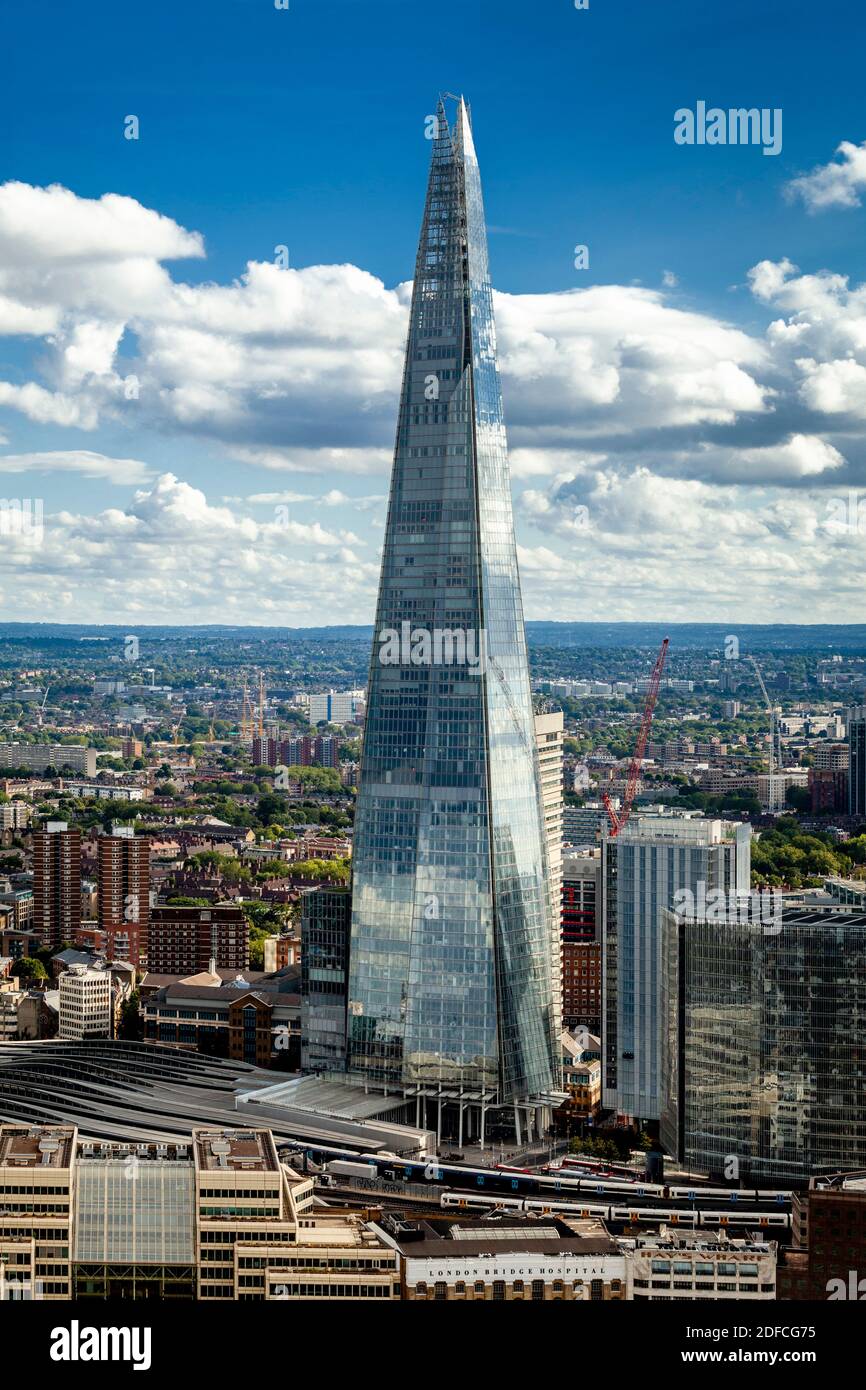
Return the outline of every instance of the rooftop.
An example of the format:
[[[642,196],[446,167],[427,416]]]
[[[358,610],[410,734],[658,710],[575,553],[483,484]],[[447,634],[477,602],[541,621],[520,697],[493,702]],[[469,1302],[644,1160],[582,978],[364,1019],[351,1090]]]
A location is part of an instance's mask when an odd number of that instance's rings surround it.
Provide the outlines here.
[[[509,1213],[509,1225],[484,1221],[455,1223],[433,1217],[419,1221],[413,1225],[407,1220],[396,1240],[404,1254],[413,1258],[473,1257],[509,1253],[536,1253],[550,1256],[619,1254],[619,1246],[600,1222],[579,1223],[569,1224],[554,1218],[540,1222],[528,1221],[516,1225]]]
[[[207,1172],[246,1171],[279,1173],[280,1165],[270,1131],[262,1130],[215,1129],[211,1130],[194,1130],[193,1135],[193,1145],[197,1170]]]
[[[72,1126],[66,1127],[0,1125],[0,1168],[50,1168],[55,1170],[68,1168],[72,1159],[75,1130]]]

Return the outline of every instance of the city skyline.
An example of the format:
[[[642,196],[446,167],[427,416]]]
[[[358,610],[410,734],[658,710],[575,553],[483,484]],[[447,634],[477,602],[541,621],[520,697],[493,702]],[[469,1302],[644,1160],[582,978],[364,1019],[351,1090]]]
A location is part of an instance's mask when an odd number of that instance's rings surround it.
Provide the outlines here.
[[[395,73],[392,93],[348,75],[356,55],[389,51],[394,5],[294,4],[286,13],[220,0],[201,34],[180,17],[170,60],[149,26],[132,58],[106,14],[94,52],[85,52],[62,6],[51,19],[89,76],[89,101],[70,104],[74,80],[53,67],[51,96],[22,125],[14,105],[35,72],[34,18],[14,16],[20,61],[0,101],[6,156],[0,193],[0,490],[7,501],[38,499],[43,511],[39,536],[6,534],[0,558],[0,618],[303,624],[313,603],[326,621],[370,621],[380,558],[390,453],[411,288],[408,254],[428,146],[431,89],[468,91],[492,200],[492,263],[526,616],[713,621],[832,620],[863,586],[864,485],[863,129],[848,71],[862,20],[854,6],[835,0],[827,17],[852,33],[849,48],[814,38],[809,7],[771,6],[759,20],[740,0],[728,9],[750,27],[750,45],[720,44],[712,18],[625,5],[622,25],[601,5],[582,13],[566,3],[531,13],[506,0],[487,29],[483,4],[467,6],[468,39],[457,64],[444,35],[423,34],[417,70]],[[715,107],[782,113],[774,158],[755,146],[677,144],[677,111]],[[328,25],[335,66],[348,80],[326,93],[304,63]],[[806,32],[813,64],[808,95],[792,75]],[[226,38],[238,54],[224,103]]]

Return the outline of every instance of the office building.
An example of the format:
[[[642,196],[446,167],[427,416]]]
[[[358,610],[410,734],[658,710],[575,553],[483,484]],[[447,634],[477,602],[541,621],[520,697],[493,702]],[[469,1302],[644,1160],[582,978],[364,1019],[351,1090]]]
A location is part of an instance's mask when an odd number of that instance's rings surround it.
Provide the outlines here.
[[[685,891],[698,896],[720,890],[748,889],[750,885],[750,826],[714,820],[648,815],[632,817],[616,837],[607,832],[602,837],[603,1022],[605,1049],[603,1061],[604,1106],[632,1119],[658,1120],[660,1113],[659,1058],[661,970],[661,914],[674,903],[674,894]]]
[[[563,842],[566,847],[594,846],[598,843],[601,831],[609,822],[609,816],[603,805],[578,807],[566,806],[563,811]]]
[[[17,769],[22,768],[42,774],[50,767],[59,773],[65,767],[94,778],[97,772],[97,750],[80,745],[0,743],[0,767]]]
[[[74,1126],[0,1125],[0,1205],[5,1213],[0,1231],[0,1298],[247,1301],[260,1300],[400,1300],[399,1254],[386,1243],[365,1214],[315,1209],[313,1182],[280,1161],[270,1130],[221,1127],[194,1129],[187,1140],[137,1143],[79,1140]]]
[[[0,1124],[0,1209],[3,1213],[0,1229],[0,1268],[7,1286],[5,1298],[68,1300],[72,1295],[70,1254],[73,1212],[73,1178],[77,1133],[72,1125],[51,1126]]]
[[[461,98],[451,125],[440,102],[414,284],[370,673],[353,857],[353,907],[349,999],[349,1072],[358,1084],[414,1094],[420,1111],[446,1094],[444,1133],[475,1133],[491,1105],[508,1105],[519,1128],[544,1122],[555,1099],[558,1065],[547,856],[514,531],[480,181],[467,108]]]
[[[304,1072],[332,1072],[344,1069],[346,1057],[346,1019],[351,919],[351,895],[350,890],[323,886],[305,895],[302,904],[301,927],[301,1067]]]
[[[398,1261],[375,1231],[360,1219],[328,1214],[320,1217],[313,1209],[313,1183],[279,1162],[272,1134],[266,1130],[196,1130],[193,1134],[197,1260],[197,1297],[202,1300],[333,1299],[400,1298]]]
[[[33,884],[34,906],[32,927],[38,933],[41,947],[55,949],[74,940],[81,923],[81,832],[62,821],[49,821],[33,834]]]
[[[249,966],[249,923],[243,911],[234,905],[192,906],[159,905],[150,909],[150,928],[147,955],[148,972],[160,974],[186,976],[209,970],[212,963],[215,969],[246,971]]]
[[[132,827],[115,824],[113,833],[99,837],[97,844],[98,878],[98,927],[104,934],[106,954],[109,960],[126,960],[137,966],[143,965],[148,956],[148,933],[150,909],[150,840],[135,836]]]
[[[848,813],[853,816],[866,817],[866,705],[851,707],[847,712],[849,763]]]
[[[362,692],[358,691],[337,692],[331,691],[323,693],[314,693],[309,696],[309,721],[314,726],[322,722],[337,725],[342,725],[353,722],[357,706],[362,699]]]
[[[261,972],[248,972],[225,978],[211,968],[167,981],[161,975],[147,975],[142,983],[141,1015],[146,1042],[176,1043],[192,1047],[210,1056],[228,1058],[257,1066],[297,1070],[300,1064],[300,1001],[297,971],[287,970],[268,977]]]
[[[58,982],[59,996],[59,1037],[65,1040],[82,1040],[90,1038],[111,1038],[114,1032],[114,1012],[112,978],[108,970],[75,964],[60,975]]]
[[[663,913],[662,1088],[661,1142],[683,1166],[713,1175],[784,1186],[821,1174],[866,1167],[866,1073],[862,1067],[863,1020],[866,1015],[866,912],[834,906],[783,906],[777,895],[753,894],[735,910],[689,915],[668,910]]]
[[[550,907],[551,937],[550,957],[553,985],[555,1027],[558,1035],[562,1029],[562,974],[561,927],[563,783],[563,741],[564,719],[562,711],[535,714],[534,722],[539,771],[542,811],[547,854]]]
[[[256,1243],[282,1237],[288,1245],[294,1236],[296,1224],[287,1208],[283,1176],[272,1135],[266,1131],[253,1130],[243,1133],[221,1130],[199,1130],[192,1136],[195,1171],[195,1208],[198,1248],[197,1296],[201,1299],[231,1299],[235,1297],[235,1247],[238,1240]],[[255,1230],[256,1219],[261,1223],[261,1230]]]

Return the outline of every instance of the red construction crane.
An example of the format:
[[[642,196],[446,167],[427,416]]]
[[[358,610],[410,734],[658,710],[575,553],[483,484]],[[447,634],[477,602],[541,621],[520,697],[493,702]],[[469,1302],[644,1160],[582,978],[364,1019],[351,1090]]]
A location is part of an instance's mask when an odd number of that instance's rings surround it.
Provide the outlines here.
[[[627,788],[619,814],[615,811],[607,794],[603,793],[603,799],[611,824],[610,836],[616,837],[628,821],[636,792],[655,707],[659,691],[661,678],[670,639],[666,637],[663,642],[650,677],[644,710],[637,741],[629,769]]]

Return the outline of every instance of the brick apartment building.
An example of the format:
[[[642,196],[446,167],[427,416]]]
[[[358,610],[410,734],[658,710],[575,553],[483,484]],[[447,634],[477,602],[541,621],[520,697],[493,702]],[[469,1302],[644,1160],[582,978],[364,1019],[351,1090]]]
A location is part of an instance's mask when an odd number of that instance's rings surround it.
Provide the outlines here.
[[[150,926],[147,956],[148,969],[153,973],[187,975],[207,970],[212,960],[218,969],[246,970],[249,965],[249,927],[246,917],[240,908],[228,904],[208,907],[186,906],[155,906],[150,911]]]
[[[144,964],[148,954],[148,932],[150,909],[149,839],[135,837],[132,828],[116,827],[114,834],[101,836],[97,843],[98,871],[98,927],[105,935],[105,950],[109,960],[127,960],[136,966]]]

